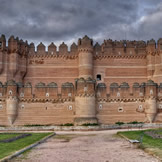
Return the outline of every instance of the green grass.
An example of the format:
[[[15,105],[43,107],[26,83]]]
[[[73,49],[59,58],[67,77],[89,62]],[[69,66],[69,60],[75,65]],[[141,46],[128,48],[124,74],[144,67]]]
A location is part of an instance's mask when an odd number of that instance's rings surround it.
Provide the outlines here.
[[[14,133],[12,134],[0,134],[0,140],[4,140],[8,139],[21,135],[20,133]]]
[[[148,151],[148,152],[152,152],[153,153],[161,158],[162,158],[162,139],[154,139],[151,137],[143,133],[146,131],[150,131],[148,130],[142,130],[140,131],[132,131],[120,132],[116,133],[119,135],[123,135],[128,138],[131,139],[135,139],[140,140],[141,135],[143,135],[142,145],[141,143],[140,147],[141,148]],[[155,129],[159,131],[160,130],[162,130],[162,129]]]
[[[12,154],[17,151],[21,149],[38,141],[46,136],[50,135],[52,133],[30,133],[33,135],[29,136],[28,136],[24,138],[19,139],[15,141],[8,143],[0,143],[0,159],[1,159],[11,154]],[[9,138],[9,136],[11,137],[9,133],[9,135],[0,134],[0,139],[7,138],[7,135]]]

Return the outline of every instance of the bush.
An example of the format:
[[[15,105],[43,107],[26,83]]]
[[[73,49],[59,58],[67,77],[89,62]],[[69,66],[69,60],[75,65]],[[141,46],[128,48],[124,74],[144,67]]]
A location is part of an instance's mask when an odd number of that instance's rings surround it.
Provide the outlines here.
[[[46,126],[50,126],[50,124],[43,125],[39,124],[27,124],[23,126],[26,127],[33,127]]]
[[[131,122],[126,123],[128,124],[143,124],[143,122],[133,121]]]
[[[95,123],[86,123],[82,124],[82,126],[97,126],[99,124]]]
[[[117,121],[119,122],[117,122],[114,124],[121,125],[126,124],[123,122]]]
[[[64,124],[59,125],[61,126],[74,126],[74,124],[72,123],[68,123]]]

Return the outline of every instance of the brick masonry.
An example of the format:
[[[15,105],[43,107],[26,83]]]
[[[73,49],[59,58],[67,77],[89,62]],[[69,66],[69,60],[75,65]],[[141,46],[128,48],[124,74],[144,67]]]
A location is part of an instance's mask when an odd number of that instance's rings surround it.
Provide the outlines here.
[[[153,40],[147,42],[141,41],[118,41],[106,40],[100,45],[97,43],[93,46],[93,40],[86,36],[78,40],[78,44],[72,43],[69,52],[67,46],[64,42],[57,48],[52,42],[48,47],[48,51],[45,50],[45,46],[41,42],[36,49],[33,43],[29,44],[12,36],[8,39],[8,46],[6,46],[6,39],[3,34],[0,38],[0,125],[14,125],[37,124],[43,125],[47,124],[60,125],[58,124],[72,123],[79,125],[86,123],[91,123],[112,124],[119,121],[126,122],[136,121],[162,123],[162,39],[159,39],[157,43]]]

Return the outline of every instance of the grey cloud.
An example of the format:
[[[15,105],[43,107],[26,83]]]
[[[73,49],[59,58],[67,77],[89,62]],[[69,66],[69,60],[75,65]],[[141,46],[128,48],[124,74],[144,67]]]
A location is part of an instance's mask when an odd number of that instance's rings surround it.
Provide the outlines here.
[[[50,43],[51,41],[58,42],[63,41],[68,42],[77,41],[76,39],[86,34],[93,38],[97,41],[101,42],[104,39],[112,38],[115,39],[139,39],[139,34],[141,39],[145,39],[155,37],[162,35],[161,29],[155,25],[153,25],[154,21],[154,16],[155,12],[161,12],[160,7],[160,1],[148,0],[143,0],[142,2],[139,0],[123,0],[125,1],[117,0],[67,0],[24,0],[26,1],[18,0],[7,1],[5,0],[0,0],[0,34],[4,33],[8,37],[11,35],[19,36],[21,38],[36,42],[37,43],[41,41],[43,42]],[[143,22],[139,21],[143,15],[145,19]],[[153,15],[151,21],[149,21],[151,15]],[[151,33],[148,35],[147,33]]]

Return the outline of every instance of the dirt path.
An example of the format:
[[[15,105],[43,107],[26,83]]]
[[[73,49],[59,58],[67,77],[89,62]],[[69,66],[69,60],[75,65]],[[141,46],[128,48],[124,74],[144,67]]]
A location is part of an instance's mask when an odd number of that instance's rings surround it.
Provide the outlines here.
[[[11,161],[16,162],[20,161],[25,162],[158,162],[158,160],[150,155],[149,155],[143,151],[142,150],[133,148],[129,142],[125,141],[125,140],[115,136],[116,130],[109,131],[93,132],[57,132],[58,135],[50,139],[45,143],[44,143],[33,149],[29,152],[28,153],[17,158]]]

